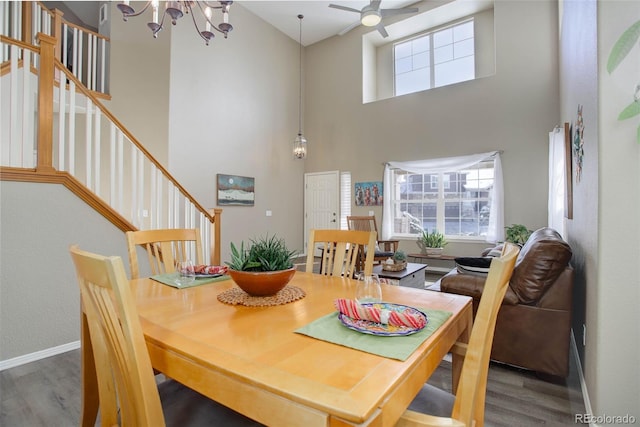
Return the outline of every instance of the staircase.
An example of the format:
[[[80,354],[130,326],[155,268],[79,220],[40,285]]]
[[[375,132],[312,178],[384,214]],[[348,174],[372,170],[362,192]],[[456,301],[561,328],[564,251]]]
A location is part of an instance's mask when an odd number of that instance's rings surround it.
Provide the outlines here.
[[[223,209],[205,210],[116,118],[99,100],[111,98],[105,92],[108,80],[105,71],[105,56],[110,44],[108,38],[81,28],[64,20],[60,11],[49,11],[38,2],[0,2],[0,137],[0,179],[5,180],[62,184],[123,231],[165,228],[200,228],[206,258],[211,264],[220,265],[220,217]]]

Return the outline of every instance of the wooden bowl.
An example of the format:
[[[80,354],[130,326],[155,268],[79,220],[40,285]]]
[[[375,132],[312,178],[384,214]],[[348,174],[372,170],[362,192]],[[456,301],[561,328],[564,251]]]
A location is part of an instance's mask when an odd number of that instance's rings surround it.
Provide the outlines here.
[[[255,296],[269,296],[275,294],[285,287],[292,278],[296,271],[294,267],[286,270],[257,272],[253,271],[240,271],[229,269],[227,273],[231,276],[232,280],[243,290],[250,295]]]

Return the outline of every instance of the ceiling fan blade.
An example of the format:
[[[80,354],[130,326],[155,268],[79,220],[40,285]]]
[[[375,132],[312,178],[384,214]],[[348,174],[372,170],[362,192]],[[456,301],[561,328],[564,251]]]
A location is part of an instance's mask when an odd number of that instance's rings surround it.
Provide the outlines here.
[[[403,14],[414,13],[416,13],[420,10],[417,8],[401,8],[397,9],[384,9],[380,10],[380,11],[382,18]]]
[[[379,23],[376,27],[376,28],[383,38],[387,38],[389,35],[386,30],[383,24],[381,23]]]
[[[371,7],[376,10],[379,10],[381,2],[381,0],[371,0],[370,3],[370,7]]]
[[[342,36],[360,25],[360,21],[357,21],[355,22],[339,32],[338,35]]]
[[[349,7],[333,4],[329,4],[329,7],[346,11],[361,13],[361,11],[357,9],[354,9]]]

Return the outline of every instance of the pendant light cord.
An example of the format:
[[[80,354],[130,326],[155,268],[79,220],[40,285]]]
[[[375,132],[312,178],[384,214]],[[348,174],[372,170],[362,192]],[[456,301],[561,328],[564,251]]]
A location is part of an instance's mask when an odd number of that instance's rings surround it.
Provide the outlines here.
[[[304,17],[302,14],[298,15],[299,21],[299,131],[298,135],[302,135],[301,119],[302,113],[302,20]]]

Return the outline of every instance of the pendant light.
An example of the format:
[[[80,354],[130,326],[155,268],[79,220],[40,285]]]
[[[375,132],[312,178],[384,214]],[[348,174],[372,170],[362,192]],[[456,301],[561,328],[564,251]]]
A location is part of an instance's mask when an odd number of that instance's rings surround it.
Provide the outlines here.
[[[302,132],[302,39],[302,19],[305,17],[301,14],[297,16],[300,22],[299,49],[299,130],[293,144],[293,154],[295,159],[305,159],[307,152],[307,141]]]

